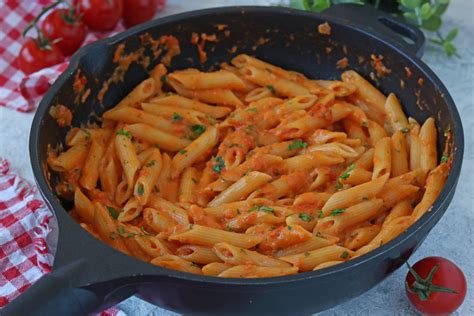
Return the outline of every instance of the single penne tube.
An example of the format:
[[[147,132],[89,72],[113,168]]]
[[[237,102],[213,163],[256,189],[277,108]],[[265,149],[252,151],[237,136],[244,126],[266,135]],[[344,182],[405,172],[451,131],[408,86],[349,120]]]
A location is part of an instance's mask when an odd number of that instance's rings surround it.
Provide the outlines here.
[[[120,222],[125,223],[123,222],[128,222],[134,219],[139,216],[142,212],[143,208],[140,204],[138,200],[134,198],[132,198],[127,201],[119,215],[117,219]]]
[[[309,109],[317,103],[319,98],[316,95],[310,94],[306,95],[301,95],[291,98],[284,102],[283,107],[288,110],[292,111]]]
[[[157,237],[149,235],[135,235],[134,237],[135,241],[140,248],[152,258],[154,258],[165,255],[171,254],[171,253],[167,248]]]
[[[341,76],[343,81],[355,85],[357,89],[356,93],[363,101],[369,108],[369,110],[375,111],[385,117],[385,109],[386,97],[376,88],[366,80],[359,74],[353,70],[349,70],[344,72]],[[382,122],[378,122],[379,124],[383,124],[383,120]]]
[[[130,107],[139,107],[140,103],[144,101],[155,94],[156,90],[156,84],[154,78],[148,78],[139,84],[124,98],[117,104],[115,108]]]
[[[226,263],[218,262],[212,262],[202,267],[202,272],[204,275],[211,276],[217,276],[226,270],[234,266]]]
[[[359,156],[359,157],[354,163],[356,168],[359,168],[371,171],[373,167],[373,160],[374,152],[374,148],[370,148]]]
[[[114,248],[124,253],[129,254],[127,249],[120,238],[117,238],[117,231],[115,222],[109,214],[105,207],[98,202],[94,202],[94,219],[93,223],[94,227],[101,239],[103,241],[110,245]]]
[[[245,90],[244,90],[241,92],[247,93],[256,88],[257,88],[257,86],[249,81],[243,78],[240,73],[238,68],[227,63],[221,63],[221,69],[234,73],[236,75],[244,82],[245,86]]]
[[[154,115],[136,108],[126,107],[116,109],[115,108],[104,113],[103,116],[106,119],[125,123],[130,124],[141,123],[146,124],[168,133],[173,133],[175,130],[175,126],[168,120],[164,118],[157,115]]]
[[[309,90],[303,86],[293,81],[288,80],[277,76],[265,70],[263,70],[253,66],[246,66],[242,68],[241,67],[240,72],[245,79],[258,85],[266,87],[267,86],[272,86],[276,94],[287,97],[294,97],[300,95],[305,95],[309,94]]]
[[[144,261],[147,262],[152,258],[143,250],[135,240],[134,236],[141,234],[141,232],[139,228],[135,226],[121,223],[122,224],[117,224],[117,233],[116,238],[119,238],[123,243],[132,256]]]
[[[340,182],[343,184],[349,184],[353,186],[357,185],[371,181],[372,177],[372,172],[366,170],[361,168],[354,168],[354,169],[347,173],[348,177],[344,178],[340,178]]]
[[[218,277],[235,278],[254,278],[273,277],[289,275],[296,274],[298,269],[294,267],[267,267],[251,265],[239,265],[227,269],[218,275]]]
[[[198,225],[194,224],[185,231],[174,234],[169,237],[169,240],[175,240],[180,242],[205,246],[212,247],[216,244],[221,242],[225,242],[235,246],[247,249],[255,246],[262,241],[262,237],[245,234],[226,231],[219,229]]]
[[[105,151],[105,147],[101,140],[94,139],[91,144],[89,151],[82,170],[82,175],[79,181],[82,187],[86,188],[87,190],[91,190],[95,188],[99,177],[99,167],[101,159]]]
[[[419,125],[415,125],[411,128],[409,136],[410,145],[409,148],[409,160],[410,170],[416,170],[420,168],[421,168],[421,146],[419,134],[420,130],[420,126]]]
[[[353,93],[357,90],[357,88],[354,84],[347,82],[340,81],[334,80],[316,80],[316,83],[320,86],[330,90],[333,91],[336,97],[345,97]]]
[[[162,131],[146,124],[140,123],[135,124],[127,125],[127,129],[132,133],[132,136],[140,140],[145,141],[158,146],[161,149],[173,152],[177,151],[185,147],[191,143],[189,139],[177,137],[177,136]]]
[[[291,265],[286,262],[258,253],[258,252],[245,249],[231,245],[224,242],[215,244],[213,248],[214,253],[223,261],[230,264],[237,265],[242,265],[246,264],[269,267],[291,267]]]
[[[107,129],[93,128],[72,128],[66,136],[66,144],[69,146],[73,146],[82,143],[88,143],[95,139],[100,139],[104,138],[105,134],[107,133]]]
[[[155,66],[150,72],[150,78],[153,78],[155,83],[155,93],[159,95],[163,93],[162,88],[164,75],[165,76],[168,72],[165,66],[161,63]]]
[[[181,225],[189,225],[189,217],[187,211],[168,201],[154,194],[151,194],[146,205],[155,209],[159,209],[160,211],[165,213],[171,218]]]
[[[272,225],[276,225],[284,223],[285,219],[282,217],[275,216],[276,211],[272,205],[272,207],[264,205],[266,206],[254,206],[246,212],[231,219],[227,223],[226,228],[232,231],[240,232],[244,231],[250,227],[251,225],[264,223]]]
[[[175,80],[170,80],[170,84],[177,93],[185,97],[198,100],[206,103],[217,104],[225,106],[230,106],[235,108],[239,108],[243,107],[243,104],[237,96],[229,89],[221,89],[221,88],[201,90],[190,90],[186,88],[180,83]]]
[[[415,222],[426,213],[431,207],[434,203],[441,192],[445,182],[448,176],[449,171],[449,167],[447,163],[442,163],[439,165],[428,174],[426,181],[425,192],[422,199],[416,206],[411,216]]]
[[[121,205],[125,203],[133,194],[133,185],[131,188],[128,184],[128,180],[124,179],[120,182],[119,182],[116,188],[114,196],[114,199],[117,205]]]
[[[331,261],[328,261],[320,264],[316,266],[313,270],[314,271],[330,267],[337,265],[341,263],[342,263],[346,262],[342,260],[335,260]]]
[[[308,171],[318,167],[325,166],[335,165],[344,162],[344,158],[326,153],[322,152],[314,152],[300,155],[285,159],[283,162],[283,168],[288,172],[299,170],[306,170]]]
[[[350,206],[373,198],[381,191],[388,179],[390,175],[386,174],[385,175],[366,183],[355,186],[351,188],[334,193],[324,205],[322,209],[325,216],[329,215],[332,210],[346,208]]]
[[[412,211],[413,213],[412,199],[405,199],[398,202],[393,206],[389,212],[389,213],[385,218],[383,224],[384,227],[395,219],[399,217],[411,215]]]
[[[252,154],[267,154],[277,156],[284,158],[288,158],[297,154],[299,150],[298,148],[293,148],[291,145],[295,142],[293,141],[283,141],[285,142],[280,142],[271,144],[266,146],[258,147],[251,151]]]
[[[208,203],[207,207],[215,207],[225,203],[233,202],[245,198],[252,192],[259,188],[272,179],[270,175],[260,172],[256,171],[252,171],[247,175],[243,177],[229,187],[218,195],[210,202]]]
[[[378,196],[384,201],[384,208],[387,209],[395,205],[399,201],[408,198],[412,196],[419,191],[419,187],[414,185],[406,184],[395,186],[390,186],[386,185],[386,186]]]
[[[135,176],[140,166],[140,163],[137,156],[134,144],[132,142],[131,138],[124,134],[117,133],[115,137],[115,147],[117,155],[120,161],[121,165],[126,177],[128,188],[133,188],[135,180]]]
[[[230,211],[232,212],[238,209],[249,209],[255,205],[259,206],[264,205],[271,205],[272,201],[268,199],[260,198],[254,199],[249,199],[241,201],[232,202],[228,203],[224,203],[216,207],[212,207],[204,208],[204,212],[208,215],[215,217],[220,217],[224,216],[224,211]]]
[[[57,157],[52,159],[48,159],[48,164],[51,168],[53,170],[57,172],[63,172],[71,170],[76,167],[80,167],[84,163],[89,151],[89,145],[86,143],[80,143],[69,148],[69,149],[62,153]]]
[[[353,250],[359,249],[367,244],[379,233],[381,229],[381,225],[370,225],[368,226],[360,227],[348,232],[348,235],[344,242],[344,247]]]
[[[74,204],[76,211],[80,217],[83,222],[89,223],[87,224],[93,223],[95,209],[93,204],[85,194],[81,191],[79,187],[76,186],[74,193]]]
[[[319,145],[327,143],[334,142],[344,143],[344,142],[347,138],[347,134],[343,132],[339,132],[323,129],[318,129],[313,132],[313,134],[308,138],[308,143],[312,145]]]
[[[166,189],[169,184],[170,174],[171,163],[171,159],[167,153],[163,153],[162,158],[162,167],[159,176],[155,185],[161,196],[165,195],[166,196],[167,191]]]
[[[176,255],[182,258],[195,263],[202,264],[208,264],[214,262],[218,262],[222,261],[218,255],[216,255],[213,249],[206,247],[194,245],[183,245],[176,250]]]
[[[277,179],[265,185],[262,190],[263,197],[275,200],[285,196],[291,195],[291,196],[300,191],[304,188],[304,184],[309,182],[309,174],[302,171],[297,172],[293,172],[287,175],[282,175]]]
[[[287,262],[291,263],[301,271],[311,271],[318,265],[325,262],[330,261],[346,259],[349,259],[353,253],[352,251],[346,248],[340,246],[334,245],[329,246],[325,247],[299,254],[282,257],[280,259]]]
[[[155,258],[150,261],[150,263],[159,266],[167,268],[195,274],[202,274],[201,269],[195,264],[191,262],[174,255],[164,255]]]
[[[434,119],[430,116],[424,123],[421,127],[419,134],[420,152],[420,168],[426,170],[431,170],[435,168],[437,164],[437,145],[436,128]]]
[[[404,131],[408,130],[409,126],[407,117],[404,113],[401,105],[394,93],[390,93],[387,98],[385,104],[385,111],[387,115],[387,119],[390,127],[390,133],[394,133],[398,131]]]
[[[217,128],[213,126],[209,126],[205,132],[183,149],[176,153],[171,162],[171,177],[174,178],[178,177],[183,170],[187,167],[191,166],[195,161],[201,158],[204,154],[210,150],[217,144],[218,138]]]
[[[368,129],[370,142],[375,148],[376,143],[383,138],[387,137],[387,134],[384,128],[376,122],[372,120],[368,120]]]
[[[150,148],[150,152],[146,161],[138,173],[138,177],[135,183],[134,189],[133,193],[138,202],[142,205],[146,205],[149,197],[155,185],[158,180],[162,167],[162,157],[160,152],[158,148]]]
[[[148,101],[149,103],[160,104],[187,109],[198,111],[206,114],[214,118],[222,118],[226,116],[231,112],[231,108],[227,107],[219,106],[214,106],[194,100],[174,94],[154,98]]]
[[[409,170],[409,165],[407,148],[407,144],[405,135],[402,131],[398,130],[392,135],[391,140],[391,176],[394,177],[399,176],[408,172]]]
[[[316,226],[317,230],[323,233],[334,235],[340,234],[347,229],[368,220],[373,219],[379,214],[384,202],[382,199],[372,199],[374,200],[365,201],[347,208],[334,210],[329,213],[329,216],[324,217],[319,220]]]
[[[312,145],[307,148],[307,152],[322,152],[327,153],[331,155],[338,156],[345,158],[345,159],[350,158],[355,158],[359,156],[359,154],[356,150],[349,146],[341,143],[335,142],[331,143],[316,145]]]
[[[275,257],[279,258],[303,253],[332,245],[335,243],[334,240],[332,240],[322,237],[313,236],[308,240],[294,245],[290,247],[284,248],[279,250],[275,253]]]
[[[236,90],[245,90],[245,84],[238,76],[233,73],[229,71],[223,70],[212,72],[199,72],[193,73],[178,71],[173,72],[169,76],[170,80],[175,80],[189,90],[193,90],[214,89],[218,88]]]
[[[197,186],[198,180],[198,173],[196,168],[192,167],[186,167],[183,172],[180,181],[179,191],[180,193],[178,198],[179,202],[186,203],[193,203],[195,200],[195,194]]]
[[[206,115],[202,112],[194,110],[179,108],[174,107],[176,106],[171,106],[160,104],[159,105],[152,103],[144,102],[140,104],[144,111],[151,114],[164,117],[170,121],[174,119],[172,118],[177,115],[180,119],[191,124],[202,124],[206,123]],[[176,127],[173,128],[176,129]]]
[[[374,166],[373,170],[372,179],[375,179],[382,176],[386,174],[390,175],[391,171],[391,166],[392,162],[391,159],[391,137],[384,137],[378,141],[375,145],[374,152]]]
[[[271,97],[273,95],[269,88],[267,87],[258,87],[248,92],[245,96],[244,101],[248,103],[256,101],[267,97]]]
[[[143,221],[156,232],[161,232],[166,230],[176,225],[178,223],[171,218],[164,212],[160,210],[157,210],[153,208],[143,208]]]

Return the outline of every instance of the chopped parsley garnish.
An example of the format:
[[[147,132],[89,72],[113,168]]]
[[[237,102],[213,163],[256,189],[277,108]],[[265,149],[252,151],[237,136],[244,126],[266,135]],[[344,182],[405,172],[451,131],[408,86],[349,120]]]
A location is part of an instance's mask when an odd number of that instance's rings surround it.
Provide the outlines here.
[[[222,157],[221,156],[217,156],[215,159],[215,162],[218,164],[213,165],[212,168],[216,173],[220,173],[225,167],[225,163]]]
[[[115,240],[116,236],[116,233],[115,232],[111,232],[109,235],[109,238],[113,240]]]
[[[349,253],[346,251],[344,251],[340,256],[340,258],[345,259],[347,259],[349,257]]]
[[[451,131],[451,127],[449,125],[447,128],[445,128],[444,132],[444,136],[447,137]]]
[[[117,219],[119,215],[119,213],[115,208],[111,206],[108,206],[106,207],[108,211],[110,216],[115,219]]]
[[[404,127],[406,128],[402,128],[399,130],[403,133],[408,133],[410,131],[409,128],[408,128]]]
[[[192,182],[195,184],[199,183],[198,182],[198,180],[194,178],[191,178]]]
[[[441,158],[440,162],[443,163],[447,163],[449,161],[449,157],[447,155],[443,155]]]
[[[154,160],[149,161],[145,166],[147,167],[151,167],[154,166],[156,161]]]
[[[126,132],[123,128],[119,130],[118,130],[116,134],[118,135],[122,135],[128,137],[130,139],[132,139],[132,135],[131,132],[127,131]]]
[[[325,235],[320,234],[322,233],[318,231],[315,235],[317,237],[325,239],[327,238],[323,236]]]
[[[84,133],[85,134],[85,138],[86,140],[90,140],[91,138],[91,133],[86,129],[81,129]]]
[[[175,112],[172,115],[172,121],[175,122],[181,121],[183,118],[182,116]]]
[[[323,218],[324,216],[324,214],[322,210],[320,210],[318,214],[318,218]]]
[[[340,178],[344,180],[348,178],[350,174],[351,171],[355,168],[355,164],[351,164],[348,168],[340,177]]]
[[[198,136],[199,136],[205,132],[206,131],[206,127],[203,125],[198,124],[191,126],[191,131],[197,135]]]
[[[143,235],[147,236],[151,236],[151,234],[146,231],[142,225],[140,228],[141,232],[142,230]]]
[[[213,117],[208,114],[205,115],[206,118],[213,127],[217,122]]]
[[[269,91],[274,95],[276,94],[276,93],[275,89],[273,85],[268,85],[266,86]]]
[[[292,230],[292,226],[287,226],[287,228],[290,232]]]
[[[160,77],[160,81],[163,83],[168,83],[169,79],[168,81],[168,77],[166,74]]]
[[[144,187],[142,183],[140,183],[137,185],[137,189],[136,191],[139,196],[142,196],[144,193]]]
[[[365,121],[362,121],[362,126],[367,127],[368,127],[369,124],[367,120],[363,120]]]
[[[247,112],[251,112],[258,113],[258,109],[256,107],[252,107],[252,108],[247,109]]]
[[[306,148],[307,147],[307,143],[303,142],[300,140],[295,140],[288,146],[288,150],[293,150]]]
[[[120,236],[125,237],[126,232],[124,227],[122,226],[118,226],[118,229],[117,229]]]
[[[309,222],[313,220],[313,217],[311,215],[304,213],[300,213],[299,216],[300,219],[306,222]]]
[[[309,252],[305,252],[304,255],[306,257],[307,257],[311,254]]]
[[[178,151],[180,152],[179,153],[183,155],[187,153],[187,151],[183,149],[182,149]]]
[[[332,211],[331,211],[330,215],[332,216],[336,216],[341,214],[345,212],[346,209],[344,208],[340,209],[336,209]]]
[[[274,213],[274,209],[270,207],[263,205],[261,206],[260,206],[258,210],[261,211],[271,213],[275,214]]]
[[[336,187],[334,187],[338,190],[342,189],[343,187],[343,185],[339,178],[336,180]]]

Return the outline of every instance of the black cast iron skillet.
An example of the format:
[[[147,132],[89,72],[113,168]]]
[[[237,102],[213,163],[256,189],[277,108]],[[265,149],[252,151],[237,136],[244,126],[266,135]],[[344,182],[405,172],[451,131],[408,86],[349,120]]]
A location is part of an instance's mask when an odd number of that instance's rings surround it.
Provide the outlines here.
[[[460,119],[454,103],[445,87],[435,75],[419,58],[423,51],[424,37],[417,29],[403,24],[394,18],[367,7],[348,5],[339,5],[321,15],[275,7],[233,7],[204,10],[165,17],[131,29],[112,38],[100,41],[80,50],[73,58],[69,67],[50,89],[40,104],[33,122],[30,138],[30,151],[32,167],[39,187],[45,199],[54,212],[59,225],[59,240],[52,273],[45,276],[16,300],[1,311],[2,315],[81,315],[102,310],[134,295],[164,308],[182,313],[201,314],[306,314],[321,311],[360,295],[380,282],[404,263],[423,241],[429,232],[445,212],[453,196],[460,172],[463,152],[463,132]],[[149,32],[155,38],[169,33],[180,40],[182,54],[173,60],[172,70],[189,67],[208,69],[235,56],[229,50],[236,44],[238,53],[248,53],[285,68],[302,72],[309,77],[335,79],[342,73],[334,66],[347,49],[350,66],[368,78],[373,70],[369,62],[371,53],[384,56],[383,62],[392,72],[374,82],[385,94],[395,92],[404,106],[406,113],[420,121],[432,116],[436,119],[440,150],[445,140],[442,131],[450,125],[453,134],[454,162],[445,187],[431,210],[398,238],[368,254],[346,263],[319,271],[284,277],[255,279],[225,279],[189,274],[154,266],[118,252],[92,237],[67,215],[68,204],[53,193],[44,174],[47,144],[64,143],[67,128],[60,128],[47,113],[50,106],[60,103],[70,107],[74,114],[73,127],[92,120],[91,113],[99,115],[122,99],[136,84],[147,77],[147,71],[137,64],[132,64],[123,81],[112,85],[103,102],[104,106],[100,105],[96,97],[104,81],[111,75],[115,66],[111,59],[118,44],[125,43],[127,52],[141,47],[138,35]],[[214,34],[218,23],[227,24],[230,35],[216,44],[207,43],[208,52],[214,45],[215,51],[209,53],[209,60],[203,65],[198,62],[196,47],[190,44],[191,32]],[[91,95],[84,104],[75,105],[71,88],[77,68],[87,77]],[[317,33],[317,26],[327,21],[332,29],[330,37]],[[265,44],[252,48],[261,37],[270,39]],[[409,78],[404,67],[409,67],[413,75]],[[149,69],[159,62],[152,59]],[[411,40],[411,44],[404,40],[402,36]],[[401,79],[406,87],[401,89]]]

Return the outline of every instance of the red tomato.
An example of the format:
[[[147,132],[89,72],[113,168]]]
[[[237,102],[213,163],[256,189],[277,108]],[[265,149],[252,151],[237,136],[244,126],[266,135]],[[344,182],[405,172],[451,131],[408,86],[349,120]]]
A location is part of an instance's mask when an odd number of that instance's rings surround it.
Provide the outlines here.
[[[78,49],[84,40],[86,33],[86,28],[83,22],[76,16],[71,16],[69,10],[65,9],[56,9],[47,16],[42,24],[42,30],[48,37],[51,40],[59,39],[59,41],[55,44],[60,48],[64,55],[70,55]]]
[[[463,273],[453,262],[441,257],[427,257],[417,262],[410,270],[406,277],[406,292],[410,301],[420,313],[431,315],[446,315],[455,311],[463,302],[466,294],[467,286],[465,277]]]
[[[158,5],[158,0],[124,0],[124,9],[123,13],[124,23],[126,27],[130,27],[144,22],[149,20],[155,15]]]
[[[123,0],[79,0],[80,6],[80,10],[83,15],[82,19],[87,26],[93,30],[102,31],[108,31],[114,29],[117,24],[122,17],[123,7]]]
[[[53,44],[43,45],[39,45],[37,41],[33,39],[28,39],[23,45],[20,51],[18,58],[19,68],[26,74],[30,74],[39,70],[59,63],[64,60],[64,56],[61,51],[57,46]]]

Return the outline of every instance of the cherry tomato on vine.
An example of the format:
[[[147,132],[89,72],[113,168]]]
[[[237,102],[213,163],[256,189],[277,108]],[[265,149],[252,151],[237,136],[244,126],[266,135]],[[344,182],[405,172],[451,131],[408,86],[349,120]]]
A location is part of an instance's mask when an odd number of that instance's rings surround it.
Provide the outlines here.
[[[26,74],[30,74],[39,70],[59,63],[64,60],[64,56],[59,48],[55,44],[47,43],[41,43],[40,41],[29,38],[23,45],[20,51],[18,58],[18,64],[20,69]]]
[[[130,27],[147,21],[151,19],[155,14],[160,0],[123,0],[124,4],[124,9],[123,13],[124,23],[126,27]]]
[[[100,31],[108,31],[114,29],[117,24],[122,17],[123,9],[123,0],[79,0],[80,12],[83,14],[82,19],[87,26],[93,30]]]
[[[466,279],[462,271],[453,262],[441,257],[428,257],[419,261],[411,267],[409,267],[409,271],[406,277],[406,293],[410,301],[419,312],[429,315],[446,315],[455,311],[463,303],[466,293],[467,288]]]
[[[42,29],[46,36],[51,40],[58,40],[56,44],[63,53],[65,55],[71,55],[80,47],[86,36],[86,27],[77,14],[76,15],[74,9],[69,10],[67,9],[55,9],[45,19],[42,24]]]

